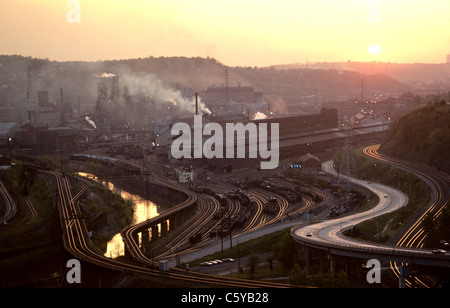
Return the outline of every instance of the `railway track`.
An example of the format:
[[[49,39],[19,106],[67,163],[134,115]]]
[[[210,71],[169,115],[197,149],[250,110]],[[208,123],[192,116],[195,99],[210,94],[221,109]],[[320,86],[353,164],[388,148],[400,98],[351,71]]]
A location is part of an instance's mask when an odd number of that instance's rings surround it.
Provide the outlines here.
[[[5,201],[6,209],[3,215],[3,217],[0,217],[0,222],[4,223],[12,219],[15,215],[17,211],[17,207],[14,201],[6,188],[2,182],[0,180],[0,192],[3,197]]]
[[[94,248],[89,238],[86,226],[83,219],[81,211],[76,201],[84,192],[88,188],[84,187],[73,197],[70,185],[68,178],[57,172],[51,171],[41,171],[54,177],[55,184],[57,188],[59,199],[57,203],[60,214],[60,221],[63,231],[65,248],[76,257],[82,260],[104,267],[123,272],[131,272],[143,275],[150,275],[155,278],[168,279],[175,283],[186,284],[193,286],[235,287],[242,288],[248,288],[289,287],[287,285],[222,277],[198,273],[188,272],[176,269],[172,269],[168,272],[160,271],[156,269],[156,262],[152,261],[142,254],[137,244],[134,240],[129,243],[133,245],[130,248],[135,259],[141,261],[141,265],[129,264],[111,259],[104,256]],[[134,228],[130,227],[125,232],[128,238],[133,237],[132,235]],[[193,194],[184,203],[192,202]]]
[[[394,245],[401,247],[422,248],[427,235],[423,227],[422,222],[426,215],[433,214],[433,220],[438,219],[449,200],[450,177],[448,175],[423,165],[386,156],[378,152],[379,144],[363,149],[364,154],[380,161],[385,162],[418,175],[427,183],[431,190],[431,199],[428,205],[420,212],[418,217],[414,221]],[[424,287],[431,287],[435,285],[435,282],[427,276],[421,276],[415,281],[406,280],[406,285],[411,286],[414,284]],[[400,269],[401,264],[391,262],[390,266],[397,278],[400,277]]]

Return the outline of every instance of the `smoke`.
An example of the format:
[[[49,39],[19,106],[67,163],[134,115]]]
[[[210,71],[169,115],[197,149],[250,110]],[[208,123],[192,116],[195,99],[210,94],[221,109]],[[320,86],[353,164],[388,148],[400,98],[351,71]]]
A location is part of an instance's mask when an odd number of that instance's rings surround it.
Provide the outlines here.
[[[263,113],[258,111],[258,112],[253,115],[253,120],[255,120],[266,119],[267,117],[267,115]]]
[[[86,116],[85,118],[87,122],[91,125],[96,129],[97,128],[95,122],[90,119],[90,117]]]
[[[15,96],[11,95],[11,100],[15,105],[24,100],[28,90],[31,99],[37,99],[37,91],[48,91],[49,101],[55,105],[60,98],[60,88],[64,91],[64,103],[70,105],[73,111],[77,108],[75,116],[83,114],[81,118],[97,129],[96,122],[100,127],[100,122],[94,116],[94,108],[98,94],[98,82],[105,83],[109,97],[112,90],[112,80],[116,77],[120,77],[119,90],[119,95],[112,105],[109,101],[103,106],[117,119],[140,125],[148,118],[166,117],[168,114],[173,117],[195,113],[195,98],[191,91],[184,91],[182,86],[193,87],[181,77],[164,74],[164,68],[159,77],[154,74],[129,65],[115,62],[87,62],[67,63],[63,62],[56,64],[50,61],[33,59],[24,63],[19,67],[25,77],[21,83],[21,87]],[[198,109],[203,113],[211,113],[199,97]],[[142,103],[130,105],[129,101],[125,101],[124,87],[127,87],[127,94],[132,98],[132,102],[138,102]],[[180,80],[179,86],[175,86],[176,80]],[[163,78],[171,81],[161,81]],[[91,118],[85,119],[86,114]],[[191,95],[183,95],[187,92]],[[61,68],[55,69],[56,65]],[[80,106],[81,112],[77,107]]]
[[[195,113],[195,97],[185,97],[182,92],[174,89],[166,85],[153,74],[129,74],[125,73],[120,75],[121,85],[126,85],[129,89],[130,93],[138,93],[147,96],[155,102],[157,106],[162,109],[170,107],[170,109],[174,107],[180,112],[184,112]],[[199,97],[198,100],[198,106],[200,112],[207,113],[211,113],[211,112]]]
[[[117,76],[111,73],[103,73],[99,75],[96,75],[97,78],[112,78]]]

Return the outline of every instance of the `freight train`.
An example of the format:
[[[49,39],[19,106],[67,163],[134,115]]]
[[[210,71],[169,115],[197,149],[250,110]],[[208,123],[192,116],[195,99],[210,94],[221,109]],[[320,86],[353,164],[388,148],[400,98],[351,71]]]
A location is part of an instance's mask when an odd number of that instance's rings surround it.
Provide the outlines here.
[[[69,156],[69,160],[82,161],[90,161],[101,164],[108,167],[113,168],[119,169],[124,173],[135,175],[141,175],[142,172],[141,168],[120,160],[113,158],[105,156],[86,154],[73,154]]]

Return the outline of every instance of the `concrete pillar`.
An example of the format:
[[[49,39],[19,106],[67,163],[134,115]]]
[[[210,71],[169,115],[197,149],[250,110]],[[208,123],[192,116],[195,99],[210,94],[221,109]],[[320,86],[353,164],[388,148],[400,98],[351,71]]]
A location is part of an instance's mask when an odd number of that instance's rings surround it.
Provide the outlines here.
[[[406,287],[405,283],[405,279],[409,276],[411,275],[411,266],[405,265],[401,265],[400,267],[399,284],[399,288],[404,288]],[[415,277],[413,277],[414,282],[415,281]],[[411,287],[414,287],[414,283],[413,281],[413,286]]]
[[[350,259],[346,258],[344,261],[344,263],[346,278],[350,277],[349,276],[349,270],[350,266],[349,265]]]
[[[355,267],[356,273],[356,277],[359,279],[363,277],[362,267],[363,261],[359,259],[358,258],[357,263]]]
[[[138,244],[139,247],[139,237],[138,233],[134,233],[132,236],[133,240]]]
[[[170,226],[170,231],[172,231],[176,229],[178,225],[177,226],[177,221],[176,216],[172,216],[174,217],[169,218]]]
[[[142,245],[141,245],[144,255],[148,256],[149,255],[150,247],[150,238],[148,229],[145,229],[142,233],[141,237]]]
[[[157,225],[153,226],[152,227],[152,233],[151,240],[153,241],[157,241],[159,238],[159,230]]]
[[[128,246],[126,243],[126,242],[123,238],[124,246],[124,253],[125,257],[127,257],[131,256]]]
[[[328,257],[331,271],[334,271],[335,269],[336,263],[336,259],[333,255],[329,254],[328,253]]]
[[[319,256],[320,264],[320,271],[323,273],[325,273],[327,268],[327,264],[326,255],[327,257],[326,253],[322,252],[321,252]]]
[[[184,218],[182,213],[177,213],[177,215],[175,219],[176,219],[176,222],[178,226],[182,225],[184,222]]]
[[[305,263],[305,268],[309,273],[311,269],[310,270],[311,256],[311,249],[307,247],[304,247]]]
[[[403,276],[399,276],[399,288],[406,288],[405,279],[405,277]]]
[[[167,221],[163,221],[161,224],[161,236],[163,236],[167,235],[168,231],[168,225]]]

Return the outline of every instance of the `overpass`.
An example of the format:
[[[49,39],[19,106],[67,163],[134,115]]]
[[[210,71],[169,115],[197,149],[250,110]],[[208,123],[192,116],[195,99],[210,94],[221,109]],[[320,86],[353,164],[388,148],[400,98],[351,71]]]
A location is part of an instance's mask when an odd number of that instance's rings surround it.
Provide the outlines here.
[[[351,230],[354,226],[363,221],[400,209],[408,203],[408,199],[406,195],[396,189],[376,183],[350,178],[349,180],[355,184],[369,189],[379,197],[379,203],[373,208],[364,212],[307,225],[295,226],[291,229],[291,234],[296,243],[301,247],[301,251],[304,255],[306,269],[310,264],[312,251],[322,253],[321,260],[324,261],[323,254],[327,257],[330,267],[334,268],[336,264],[336,260],[341,257],[345,258],[345,265],[348,266],[348,262],[353,259],[360,259],[364,260],[373,259],[384,261],[403,263],[410,265],[416,265],[450,269],[450,253],[436,254],[429,250],[414,247],[391,246],[357,240],[344,235],[345,232]],[[327,172],[336,175],[331,162],[327,162],[323,164],[323,169]],[[414,225],[415,233],[420,233],[420,223]],[[445,201],[446,195],[443,197],[439,195],[435,198]]]

